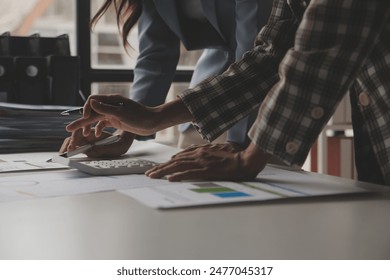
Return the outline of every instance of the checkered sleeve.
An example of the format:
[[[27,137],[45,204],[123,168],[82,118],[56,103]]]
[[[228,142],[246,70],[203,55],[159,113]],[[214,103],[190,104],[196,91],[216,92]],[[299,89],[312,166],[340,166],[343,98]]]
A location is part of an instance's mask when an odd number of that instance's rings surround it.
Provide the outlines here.
[[[286,0],[275,0],[273,6],[271,15],[267,24],[260,32],[257,36],[254,49],[246,53],[240,61],[232,64],[226,72],[219,76],[210,78],[202,82],[192,89],[186,90],[179,96],[183,101],[194,117],[194,125],[206,140],[212,141],[242,118],[246,116],[260,104],[269,90],[278,80],[278,66],[287,51],[293,44],[294,35],[297,27],[298,20],[287,4]]]
[[[346,1],[331,0],[327,1],[311,1],[305,13],[296,33],[294,48],[290,49],[282,61],[279,68],[280,80],[267,95],[259,110],[258,118],[249,133],[251,140],[265,151],[277,156],[288,164],[302,165],[312,145],[332,115],[336,106],[360,72],[366,60],[378,39],[388,20],[390,2],[374,0],[356,1],[352,0]]]

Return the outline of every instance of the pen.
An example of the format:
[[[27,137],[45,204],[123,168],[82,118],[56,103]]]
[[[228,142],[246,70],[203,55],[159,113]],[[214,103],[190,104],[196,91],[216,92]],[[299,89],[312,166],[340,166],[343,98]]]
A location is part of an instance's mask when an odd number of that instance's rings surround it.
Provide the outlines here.
[[[70,115],[74,115],[79,114],[79,115],[83,114],[83,107],[78,107],[80,108],[71,109],[61,112],[61,115],[66,116]]]
[[[83,107],[80,107],[78,108],[66,110],[62,112],[61,111],[61,115],[65,116],[72,115],[82,115],[83,113]],[[124,104],[125,103],[121,102],[115,105],[116,106],[124,106]]]
[[[98,141],[94,143],[84,145],[71,151],[61,154],[61,156],[68,158],[78,154],[86,152],[86,151],[95,146],[98,146],[112,144],[118,142],[121,138],[121,136],[119,135],[113,135]]]

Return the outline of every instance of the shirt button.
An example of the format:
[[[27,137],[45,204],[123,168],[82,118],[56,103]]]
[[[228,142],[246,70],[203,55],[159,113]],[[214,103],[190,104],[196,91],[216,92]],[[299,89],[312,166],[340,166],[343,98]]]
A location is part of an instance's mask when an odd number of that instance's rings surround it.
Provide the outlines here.
[[[311,113],[311,117],[314,119],[319,119],[323,117],[324,113],[324,109],[321,107],[316,107],[312,109]]]
[[[287,153],[293,155],[297,153],[299,148],[299,145],[296,143],[291,141],[287,143],[285,148]]]
[[[359,103],[363,106],[368,106],[370,103],[370,99],[367,93],[366,92],[362,92],[361,94],[360,92],[358,99],[359,99]]]

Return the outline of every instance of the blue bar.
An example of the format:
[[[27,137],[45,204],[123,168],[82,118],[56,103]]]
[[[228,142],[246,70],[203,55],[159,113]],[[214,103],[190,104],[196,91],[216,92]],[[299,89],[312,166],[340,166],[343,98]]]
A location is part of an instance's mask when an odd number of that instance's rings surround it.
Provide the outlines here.
[[[213,195],[223,198],[227,198],[240,197],[251,196],[251,195],[241,192],[226,192],[224,193],[213,193]]]

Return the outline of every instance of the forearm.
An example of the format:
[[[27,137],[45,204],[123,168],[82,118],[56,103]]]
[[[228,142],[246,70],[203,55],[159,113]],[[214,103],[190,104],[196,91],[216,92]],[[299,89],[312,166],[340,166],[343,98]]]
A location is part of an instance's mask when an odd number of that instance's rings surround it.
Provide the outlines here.
[[[187,122],[191,122],[193,119],[193,117],[181,99],[177,99],[175,100],[156,107],[152,108],[151,107],[153,124],[151,129],[155,132],[165,129],[172,126]]]
[[[184,104],[180,99],[155,107],[148,107],[133,101],[120,95],[94,95],[89,97],[84,106],[84,112],[83,117],[67,125],[66,130],[72,132],[79,129],[83,129],[84,135],[89,135],[93,127],[95,127],[95,134],[99,135],[105,127],[111,127],[137,135],[146,136],[153,134],[163,129],[185,122],[192,121],[192,116]]]
[[[279,72],[283,78],[269,93],[260,110],[257,120],[249,133],[251,140],[268,152],[278,157],[286,164],[302,166],[312,145],[332,115],[339,102],[344,95],[364,64],[366,57],[386,23],[382,15],[384,1],[380,6],[378,1],[366,1],[358,5],[349,2],[335,15],[334,10],[340,9],[340,3],[332,1],[315,2],[310,5],[297,32],[294,48],[289,51],[280,65]],[[314,28],[313,19],[323,30]],[[344,27],[347,32],[339,33]]]

